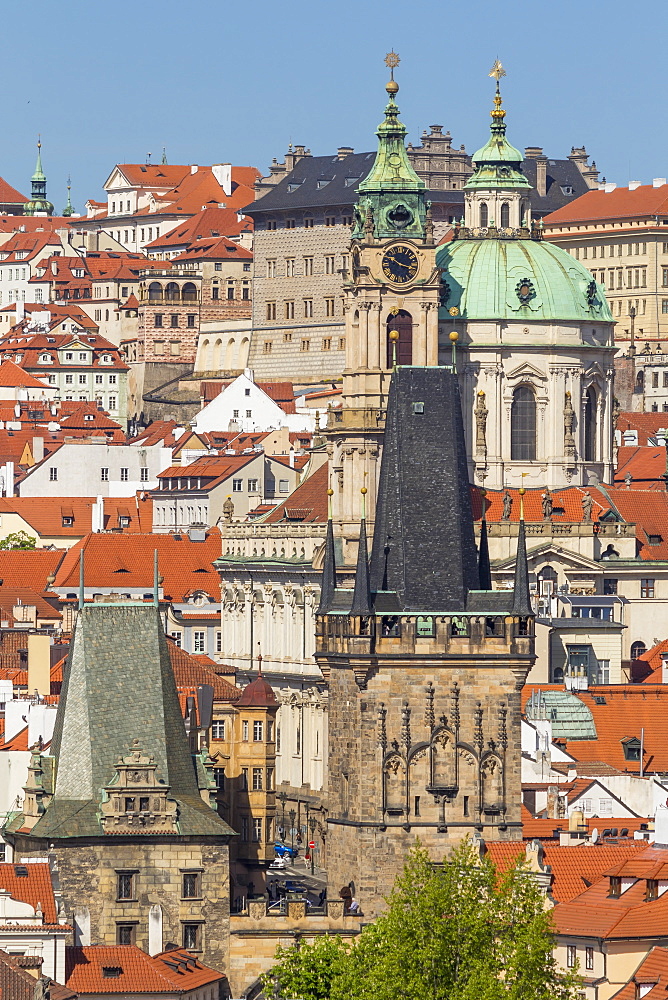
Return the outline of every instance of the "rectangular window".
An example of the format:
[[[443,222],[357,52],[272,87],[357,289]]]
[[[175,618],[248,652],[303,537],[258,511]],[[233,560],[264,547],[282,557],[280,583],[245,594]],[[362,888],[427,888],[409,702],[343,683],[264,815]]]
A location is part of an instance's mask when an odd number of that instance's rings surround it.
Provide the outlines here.
[[[248,817],[243,816],[241,820],[241,838],[243,842],[248,842]]]
[[[567,952],[567,956],[566,963],[568,968],[574,968],[576,964],[577,958],[577,951],[576,946],[572,945],[568,945],[566,950]]]
[[[196,951],[201,949],[201,928],[200,924],[188,923],[183,925],[183,948],[187,950]]]
[[[300,350],[302,352],[306,352],[310,351],[310,340],[306,339],[301,339]]]
[[[224,792],[225,788],[225,768],[214,768],[214,780],[218,791]]]
[[[179,318],[178,314],[170,314],[170,328],[178,328],[179,324]]]
[[[253,843],[262,843],[262,818],[257,818],[253,820]]]
[[[303,300],[304,314],[304,318],[313,318],[313,300],[310,298]]]
[[[109,468],[103,466],[100,470],[100,477],[101,481],[105,482],[109,482]]]
[[[133,945],[135,940],[135,924],[117,924],[117,943],[120,945]]]
[[[277,228],[277,224],[276,220],[268,220],[266,228],[271,231],[278,229]]]
[[[641,598],[646,599],[650,599],[655,597],[655,580],[651,578],[643,578],[641,581]]]
[[[193,636],[193,649],[194,653],[202,653],[206,652],[206,635],[205,631],[194,631]]]
[[[288,229],[294,229],[296,224],[294,219],[286,219],[285,222],[285,228]]]
[[[331,350],[332,342],[331,338],[324,338],[322,344],[322,349],[327,351]]]
[[[325,274],[335,274],[335,255],[325,255]]]
[[[272,352],[272,342],[270,341],[265,341],[263,344],[263,353],[267,354]]]
[[[124,467],[120,468],[120,479],[123,483],[129,481],[129,469]]]
[[[97,308],[94,312],[94,317],[95,321],[100,322],[102,318],[102,310]]]
[[[228,285],[227,290],[227,301],[231,301],[235,299],[235,289],[234,285]]]
[[[242,720],[242,741],[248,741],[249,737],[249,724],[248,720]]]
[[[267,278],[275,278],[277,273],[276,269],[277,263],[276,259],[269,259],[266,261],[267,273]]]
[[[266,770],[266,791],[273,791],[274,772],[274,768],[269,766]]]
[[[295,304],[293,300],[288,300],[284,302],[285,314],[285,319],[294,319],[295,315]]]
[[[79,386],[80,385],[86,385],[87,383],[87,375],[85,374],[79,374],[78,379]]]
[[[336,217],[332,215],[325,215],[325,227],[332,227],[336,225]]]
[[[305,256],[304,259],[304,276],[313,276],[313,266],[314,258],[311,256]]]
[[[182,642],[182,631],[174,631],[169,635],[174,642],[177,647],[181,648]]]
[[[333,317],[335,313],[335,301],[334,297],[325,297],[325,309],[327,317]]]
[[[250,287],[248,281],[243,281],[242,286],[242,300],[250,301]]]
[[[222,634],[221,630],[216,632],[215,647],[216,647],[215,651],[218,653],[222,653]]]
[[[122,872],[117,874],[117,900],[131,900],[135,899],[135,874]]]
[[[289,481],[282,478],[279,482],[279,493],[289,493]]]
[[[187,328],[193,329],[196,325],[196,314],[187,314]]]
[[[252,786],[253,790],[262,790],[263,784],[263,769],[260,767],[254,767],[252,770]]]
[[[657,880],[653,879],[648,879],[646,885],[647,885],[646,896],[646,901],[652,901],[658,899],[659,895],[659,884]]]
[[[286,272],[286,277],[294,277],[295,273],[295,257],[285,258]]]
[[[592,946],[587,946],[585,950],[585,968],[590,971],[594,969],[594,950]]]
[[[232,486],[233,492],[243,492],[243,479],[233,479]]]
[[[157,312],[154,316],[154,327],[159,328],[163,328],[163,314],[157,314]]]
[[[68,385],[72,385],[74,380],[74,376],[71,374],[66,374],[65,379],[65,384]]]
[[[304,228],[313,228],[314,226],[314,219],[311,217],[305,217],[303,221]]]
[[[663,315],[668,314],[668,299],[662,299],[661,302],[661,311]]]
[[[608,895],[613,898],[619,898],[621,895],[621,876],[611,876],[609,879],[610,886]]]
[[[140,470],[140,482],[149,482],[149,469],[146,467],[142,467]]]
[[[345,350],[346,346],[346,342],[345,337],[341,337],[340,339],[339,337],[339,350]]]
[[[249,493],[254,493],[258,492],[258,479],[249,479],[247,487]]]
[[[212,738],[218,740],[225,740],[225,720],[214,720],[212,723],[211,732]]]
[[[276,320],[276,314],[277,316],[276,307],[276,301],[266,302],[266,320]]]
[[[58,480],[58,468],[52,467],[49,471],[49,481],[54,482]]]
[[[263,739],[263,735],[264,729],[262,720],[255,720],[253,724],[253,740],[256,742],[261,742]]]
[[[182,881],[182,898],[188,899],[201,898],[201,877],[200,873],[192,873],[188,872],[183,874]]]
[[[103,384],[103,376],[96,373],[95,378],[95,385],[99,385]]]
[[[117,406],[117,401],[115,396],[110,395],[108,399],[108,406],[110,411],[116,410]]]

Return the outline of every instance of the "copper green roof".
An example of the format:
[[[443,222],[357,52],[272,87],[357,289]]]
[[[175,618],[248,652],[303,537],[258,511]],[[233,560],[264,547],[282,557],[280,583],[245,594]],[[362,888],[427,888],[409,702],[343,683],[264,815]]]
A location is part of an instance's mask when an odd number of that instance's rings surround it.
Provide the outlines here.
[[[448,310],[457,306],[463,319],[587,321],[612,322],[612,317],[602,287],[594,281],[589,271],[564,250],[550,243],[528,239],[472,239],[455,240],[442,246],[437,253],[436,262],[443,272],[445,299],[441,314],[443,319],[448,319]]]
[[[510,144],[506,137],[505,111],[501,105],[501,97],[497,84],[497,89],[494,101],[495,106],[491,113],[492,121],[490,128],[490,137],[487,143],[473,155],[474,172],[464,185],[466,190],[497,188],[512,190],[531,190],[531,185],[522,172],[523,157],[520,151]]]

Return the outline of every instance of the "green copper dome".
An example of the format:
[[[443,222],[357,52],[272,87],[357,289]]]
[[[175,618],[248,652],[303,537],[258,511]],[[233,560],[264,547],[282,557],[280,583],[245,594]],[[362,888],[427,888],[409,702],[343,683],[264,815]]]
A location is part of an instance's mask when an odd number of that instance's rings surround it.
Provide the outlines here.
[[[474,172],[464,185],[466,190],[498,188],[508,189],[531,190],[531,185],[520,169],[524,158],[519,150],[510,144],[506,137],[505,111],[502,106],[498,82],[491,116],[490,137],[487,143],[473,155]]]
[[[559,247],[544,241],[488,238],[455,240],[440,247],[436,257],[437,266],[442,269],[443,290],[441,316],[447,321],[449,308],[457,307],[462,320],[591,321],[612,322],[612,316],[601,286],[596,283],[584,266]]]

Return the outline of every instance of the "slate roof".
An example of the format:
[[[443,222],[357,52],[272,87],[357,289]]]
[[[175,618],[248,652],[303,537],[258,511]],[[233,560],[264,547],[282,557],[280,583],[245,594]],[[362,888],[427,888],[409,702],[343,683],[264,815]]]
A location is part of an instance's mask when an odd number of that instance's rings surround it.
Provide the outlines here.
[[[98,814],[100,790],[114,778],[116,761],[127,754],[135,739],[140,739],[142,749],[156,759],[159,778],[170,786],[169,797],[178,801],[180,834],[218,837],[230,835],[231,830],[201,798],[179,704],[175,681],[159,609],[152,606],[129,604],[88,604],[78,614],[65,672],[50,752],[57,762],[55,793],[46,811],[30,833],[32,837],[56,839],[102,835]]]
[[[254,218],[267,212],[316,207],[352,207],[356,201],[358,185],[370,171],[376,156],[375,152],[350,153],[343,159],[339,159],[337,154],[325,156],[303,156],[285,177],[263,196],[244,208],[245,214]]]
[[[569,159],[548,159],[546,177],[546,195],[541,197],[536,190],[537,161],[527,156],[522,165],[522,171],[532,187],[530,198],[532,213],[542,217],[572,203],[575,199],[585,194],[590,190],[582,174],[575,163]],[[563,188],[569,188],[573,189],[573,194],[564,193]]]
[[[80,994],[119,994],[126,996],[133,994],[180,994],[226,980],[225,975],[203,965],[197,957],[182,949],[176,949],[151,957],[134,945],[118,946],[90,945],[82,947],[67,947],[66,952],[66,978],[68,987]],[[118,974],[111,976],[104,974],[105,969],[119,970]]]

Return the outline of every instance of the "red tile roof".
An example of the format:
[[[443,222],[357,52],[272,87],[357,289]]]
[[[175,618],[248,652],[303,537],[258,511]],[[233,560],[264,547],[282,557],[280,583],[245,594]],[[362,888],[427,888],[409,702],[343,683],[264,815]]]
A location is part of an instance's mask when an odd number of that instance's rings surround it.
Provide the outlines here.
[[[163,447],[172,447],[176,442],[173,433],[174,429],[179,426],[175,420],[169,420],[163,421],[157,420],[151,422],[148,427],[133,438],[128,439],[129,443],[135,444],[140,442],[147,447],[151,445],[162,443]]]
[[[58,918],[49,863],[33,862],[24,865],[18,864],[0,863],[0,888],[4,889],[9,892],[14,899],[24,902],[35,908],[40,904],[44,915],[45,924],[57,924]],[[17,875],[17,870],[27,870],[28,875]]]
[[[628,188],[618,187],[608,193],[602,189],[590,191],[577,198],[545,217],[543,221],[548,232],[551,225],[602,220],[611,220],[640,217],[650,219],[653,223],[656,216],[668,214],[668,185],[655,188],[650,185],[641,185],[634,190]]]
[[[170,259],[175,263],[187,261],[208,260],[238,260],[252,261],[253,255],[250,251],[226,237],[213,237],[208,239],[202,239],[192,245],[184,252]]]
[[[633,678],[636,683],[661,684],[663,671],[662,666],[663,660],[661,654],[668,651],[668,639],[661,641],[643,654],[633,663]],[[641,668],[645,665],[645,669]]]
[[[15,497],[11,498],[0,498],[0,513],[16,513],[30,525],[40,537],[63,537],[80,538],[92,530],[92,511],[96,501],[92,498],[59,498]],[[105,529],[120,529],[125,532],[150,532],[152,527],[152,502],[149,496],[141,500],[142,495],[125,498],[103,498]],[[122,527],[120,520],[121,516],[130,518],[129,525]],[[63,523],[64,516],[73,523]]]
[[[45,381],[39,380],[29,373],[24,371],[10,360],[4,360],[0,366],[0,387],[22,387],[40,389],[44,389],[47,384]]]
[[[223,209],[210,206],[202,209],[201,207],[188,219],[166,234],[157,238],[145,246],[148,251],[158,252],[162,250],[172,250],[179,247],[188,247],[194,243],[200,238],[207,238],[224,236],[231,237],[253,232],[253,221],[249,218],[239,219],[238,213],[230,208]]]
[[[544,844],[543,864],[551,867],[553,875],[552,894],[557,902],[562,903],[577,897],[610,868],[633,857],[646,849],[647,845],[644,841],[627,840],[614,846],[581,844],[577,846],[560,847],[549,844]],[[524,858],[526,854],[526,843],[486,842],[487,853],[498,870],[503,872],[511,868],[519,858]]]
[[[570,692],[590,710],[598,738],[590,740],[567,740],[563,742],[564,749],[577,760],[588,761],[604,761],[624,772],[639,774],[639,762],[626,760],[622,740],[627,737],[640,737],[644,728],[644,773],[668,771],[668,730],[664,723],[663,713],[668,711],[668,686],[658,685],[637,684],[600,686],[587,691]],[[523,707],[533,691],[541,688],[526,684],[522,692]],[[610,822],[606,817],[604,825],[609,826]],[[624,820],[623,826],[630,825]]]
[[[183,603],[194,591],[203,591],[214,601],[220,601],[219,577],[213,566],[221,551],[220,531],[215,528],[208,530],[205,541],[192,543],[187,534],[89,534],[64,554],[53,585],[55,590],[78,591],[80,551],[85,548],[86,589],[109,588],[122,593],[130,590],[153,591],[154,550],[158,550],[159,570],[164,579],[163,586],[164,600]],[[7,553],[0,552],[0,574],[2,570],[2,556]]]
[[[199,479],[203,482],[200,488],[193,482],[192,489],[210,490],[224,482],[241,469],[258,457],[257,453],[246,455],[219,456],[213,455],[205,455],[186,466],[176,465],[169,467],[157,475],[158,481]],[[154,497],[160,497],[170,489],[168,482],[164,490],[154,490]]]
[[[118,946],[93,945],[82,947],[67,947],[66,952],[66,981],[69,988],[80,994],[112,993],[116,994],[177,993],[189,992],[205,985],[224,981],[226,976],[203,965],[196,957],[181,949],[163,953],[152,958],[134,945]],[[120,970],[111,976],[105,974],[105,969]]]
[[[668,413],[662,412],[644,412],[624,411],[619,414],[616,425],[618,431],[637,430],[638,434],[638,445],[643,446],[648,444],[648,438],[656,438],[658,430],[668,428]]]
[[[327,514],[328,464],[324,463],[295,489],[290,496],[271,511],[265,519],[265,523],[277,523],[283,521],[293,521],[323,523],[327,522]]]
[[[668,982],[668,949],[660,947],[653,947],[640,964],[627,984],[621,990],[611,995],[610,1000],[638,1000],[638,984],[648,985],[656,984],[642,995],[650,1000],[657,1000],[658,996],[664,997]]]
[[[10,955],[4,951],[0,950],[0,996],[6,1000],[34,1000],[36,981],[35,976],[25,967],[27,962],[31,962],[31,956]],[[68,988],[52,981],[49,987],[51,1000],[76,1000],[76,994]],[[41,964],[41,959],[36,960]]]
[[[0,601],[4,589],[28,588],[37,592],[42,593],[51,589],[48,578],[54,575],[65,554],[63,550],[34,549],[36,550],[0,550]]]
[[[0,204],[18,204],[25,205],[29,199],[27,198],[10,185],[5,179],[0,177]]]
[[[610,509],[610,503],[601,491],[593,487],[568,487],[551,491],[553,502],[553,522],[581,522],[584,517],[581,499],[588,491],[594,501],[592,515],[594,520]],[[526,489],[524,497],[524,517],[527,522],[543,522],[542,497],[544,489]],[[501,521],[503,513],[503,498],[505,490],[488,490],[485,497],[486,517],[489,522]],[[520,498],[519,489],[509,487],[508,491],[513,499],[509,521],[520,521]],[[479,488],[472,487],[474,519],[479,520],[482,513],[482,495]]]
[[[199,685],[208,684],[214,688],[214,701],[237,702],[241,695],[241,691],[222,677],[218,676],[208,665],[202,663],[194,656],[177,646],[172,640],[168,640],[169,653],[174,673],[177,688],[181,689],[196,690]]]
[[[609,487],[606,492],[619,513],[626,522],[636,524],[636,535],[640,558],[644,560],[668,560],[668,493],[662,490],[614,488]],[[662,541],[650,544],[650,536]]]

